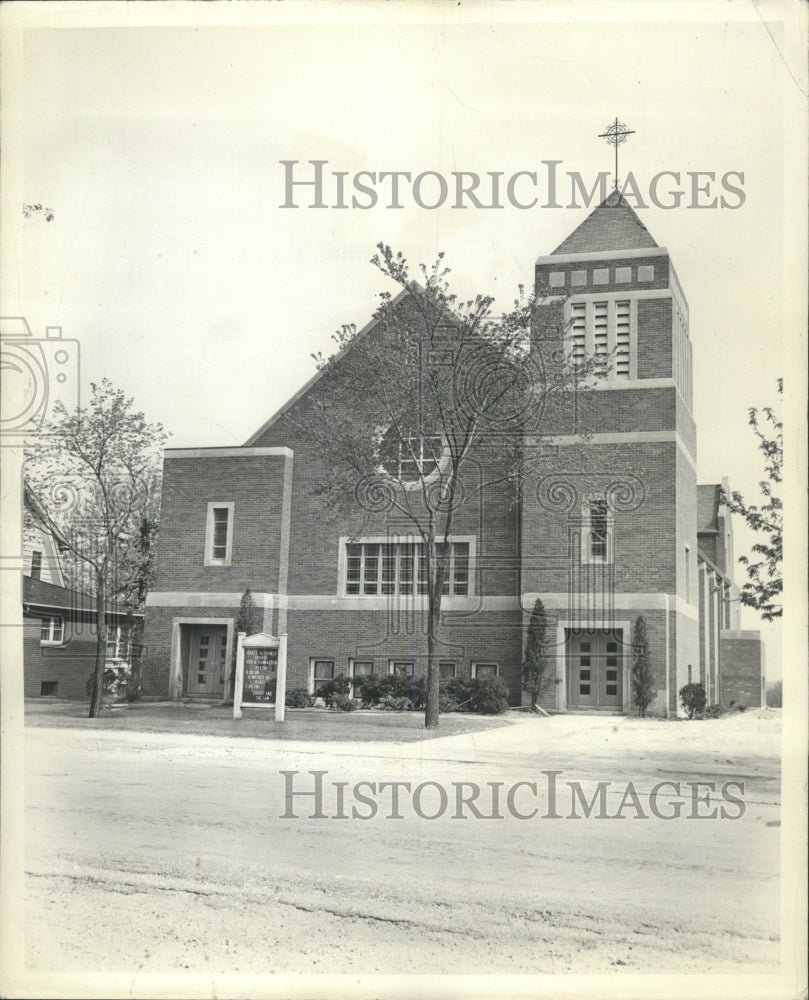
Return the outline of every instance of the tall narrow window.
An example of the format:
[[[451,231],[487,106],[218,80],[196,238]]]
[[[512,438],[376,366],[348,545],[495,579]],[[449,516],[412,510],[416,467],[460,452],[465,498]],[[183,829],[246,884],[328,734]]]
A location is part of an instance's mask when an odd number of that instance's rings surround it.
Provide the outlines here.
[[[685,600],[690,603],[691,599],[691,564],[690,547],[686,544],[685,549],[684,572],[685,570]]]
[[[607,507],[606,500],[595,500],[590,502],[590,556],[595,561],[606,561],[608,549],[608,530]]]
[[[630,301],[616,301],[616,345],[615,374],[616,378],[628,379],[630,375]]]
[[[598,357],[606,356],[609,352],[608,345],[608,302],[594,302],[594,354]]]
[[[31,569],[30,576],[34,579],[41,579],[42,563],[42,551],[38,550],[33,550],[31,556]]]
[[[205,565],[218,566],[230,565],[232,558],[232,549],[234,506],[234,502],[216,502],[208,504],[207,514],[205,548]]]
[[[601,498],[593,498],[586,503],[583,510],[582,525],[581,557],[582,563],[605,564],[613,562],[613,552],[612,535],[613,531],[612,514],[606,501]]]
[[[583,364],[586,357],[586,302],[574,303],[571,308],[572,312],[571,338],[572,340],[572,360],[574,364]]]

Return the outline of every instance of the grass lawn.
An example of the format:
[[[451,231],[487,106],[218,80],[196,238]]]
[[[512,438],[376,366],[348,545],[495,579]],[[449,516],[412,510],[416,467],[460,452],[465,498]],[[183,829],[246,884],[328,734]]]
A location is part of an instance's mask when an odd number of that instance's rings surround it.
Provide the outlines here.
[[[197,703],[157,703],[139,702],[112,709],[105,708],[101,716],[94,719],[87,718],[88,703],[81,701],[31,699],[25,701],[25,725],[52,728],[77,728],[94,731],[164,732],[229,737],[243,737],[274,740],[367,742],[372,741],[399,743],[480,731],[507,724],[504,717],[451,714],[442,715],[439,730],[425,731],[423,712],[392,712],[364,710],[349,713],[333,712],[321,709],[286,709],[286,722],[276,723],[273,709],[245,709],[242,720],[233,720],[231,707],[210,706]]]

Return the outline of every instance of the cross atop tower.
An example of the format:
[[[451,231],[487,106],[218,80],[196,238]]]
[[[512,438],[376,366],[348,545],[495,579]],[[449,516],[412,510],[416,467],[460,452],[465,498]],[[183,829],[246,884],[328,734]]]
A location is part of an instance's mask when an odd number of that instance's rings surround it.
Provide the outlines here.
[[[605,138],[608,143],[614,147],[615,151],[614,189],[618,190],[619,185],[618,172],[618,146],[624,143],[627,139],[629,135],[634,134],[634,130],[629,130],[625,124],[619,121],[616,116],[614,121],[607,126],[604,133],[599,134],[599,137]]]

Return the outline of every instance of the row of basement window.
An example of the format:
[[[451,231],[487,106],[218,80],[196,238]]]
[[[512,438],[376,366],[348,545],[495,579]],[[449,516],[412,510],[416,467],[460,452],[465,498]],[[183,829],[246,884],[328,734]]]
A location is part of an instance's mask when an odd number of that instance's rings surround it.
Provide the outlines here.
[[[579,269],[569,271],[550,271],[548,277],[548,281],[551,288],[565,287],[569,273],[571,287],[585,287],[589,284],[596,285],[610,285],[610,267],[605,268]],[[614,267],[614,276],[613,280],[615,284],[631,283],[633,279],[633,273],[635,269],[631,266]],[[654,281],[655,273],[654,265],[638,265],[637,270],[637,283],[649,283]],[[588,275],[592,277],[588,283]]]
[[[381,673],[403,676],[415,679],[415,660],[389,660],[383,666],[372,660],[350,660],[348,666],[348,675],[355,685],[361,677]],[[310,659],[309,681],[309,692],[315,695],[321,686],[339,675],[334,659],[314,659]],[[495,662],[484,662],[472,661],[471,666],[471,677],[498,676],[500,666]],[[443,660],[439,662],[440,680],[448,680],[458,676],[458,665],[455,661]]]

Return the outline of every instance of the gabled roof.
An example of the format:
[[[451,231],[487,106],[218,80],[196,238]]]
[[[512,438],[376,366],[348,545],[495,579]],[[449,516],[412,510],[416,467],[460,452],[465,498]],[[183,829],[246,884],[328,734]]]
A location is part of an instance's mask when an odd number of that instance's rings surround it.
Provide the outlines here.
[[[27,576],[23,576],[23,605],[51,609],[84,615],[95,612],[95,597]],[[119,616],[131,614],[141,617],[142,613],[124,605],[109,603],[106,610],[108,614]]]
[[[323,377],[327,368],[321,368],[299,389],[255,432],[246,441],[244,447],[253,446],[272,425],[281,417]],[[357,340],[368,335],[371,330],[378,324],[379,320],[375,315],[352,339],[349,343],[336,354],[332,360],[336,361],[348,351]],[[391,299],[391,306],[395,306],[410,294],[409,289],[405,288]]]
[[[551,256],[555,255],[576,253],[624,251],[658,247],[658,245],[634,211],[627,203],[619,192],[614,191],[553,251]]]
[[[722,487],[718,484],[697,485],[697,534],[719,533],[718,514]]]

